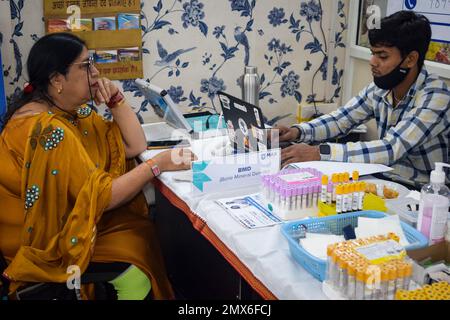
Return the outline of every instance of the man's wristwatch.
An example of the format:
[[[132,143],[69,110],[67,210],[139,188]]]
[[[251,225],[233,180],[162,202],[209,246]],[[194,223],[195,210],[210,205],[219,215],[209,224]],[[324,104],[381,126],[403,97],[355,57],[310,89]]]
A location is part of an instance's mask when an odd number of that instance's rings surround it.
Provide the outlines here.
[[[331,158],[331,148],[329,144],[324,143],[319,145],[319,150],[321,161],[329,161]]]
[[[160,169],[153,159],[148,159],[146,162],[150,167],[154,176],[155,177],[159,176],[161,173]]]
[[[296,140],[294,141],[300,140],[301,134],[302,133],[301,129],[297,126],[291,126],[291,128],[294,128],[298,130],[298,137],[294,139]]]

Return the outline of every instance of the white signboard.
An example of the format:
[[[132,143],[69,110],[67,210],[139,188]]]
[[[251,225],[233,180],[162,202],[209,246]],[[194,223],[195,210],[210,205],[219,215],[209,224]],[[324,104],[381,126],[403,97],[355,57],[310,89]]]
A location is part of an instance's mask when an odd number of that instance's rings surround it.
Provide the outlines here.
[[[432,29],[432,41],[439,42],[450,43],[450,0],[389,0],[387,8],[387,15],[390,15],[398,11],[405,10],[412,10],[427,17],[430,21]]]
[[[192,165],[193,178],[192,183],[192,189],[194,194],[201,194],[229,190],[232,188],[245,187],[259,184],[261,180],[261,175],[266,174],[272,174],[279,171],[280,164],[281,148],[258,152],[245,153],[222,157],[214,158],[210,160],[193,162]]]

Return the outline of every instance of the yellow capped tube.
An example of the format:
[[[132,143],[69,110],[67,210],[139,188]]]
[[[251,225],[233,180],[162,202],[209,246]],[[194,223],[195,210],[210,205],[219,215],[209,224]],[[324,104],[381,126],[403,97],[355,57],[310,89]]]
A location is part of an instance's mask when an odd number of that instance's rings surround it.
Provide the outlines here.
[[[320,200],[322,203],[326,203],[327,195],[328,180],[328,176],[326,175],[322,175],[321,184],[321,191]]]
[[[382,300],[387,300],[388,296],[388,292],[389,274],[389,270],[386,266],[382,266],[380,276],[381,276],[380,289],[381,289],[380,292],[379,299]]]
[[[403,288],[405,290],[409,290],[411,278],[413,270],[412,264],[411,263],[407,263],[407,264],[405,267],[405,275],[403,285],[404,285]]]
[[[404,282],[406,273],[406,269],[407,267],[406,263],[405,263],[402,262],[397,265],[397,271],[396,286],[396,290],[403,289],[404,287]]]
[[[358,187],[359,192],[358,203],[358,210],[363,210],[363,206],[365,193],[365,182],[360,182],[359,185],[359,189]]]
[[[397,272],[396,268],[392,266],[389,266],[388,269],[389,273],[388,290],[388,298],[389,300],[393,300],[394,298],[396,288],[396,284]]]
[[[344,172],[344,176],[343,177],[344,181],[342,182],[347,183],[348,183],[350,179],[350,174],[348,172]]]
[[[338,288],[341,293],[345,294],[347,289],[348,279],[347,265],[349,257],[345,252],[340,258],[338,262],[339,270],[339,283]]]
[[[343,195],[343,185],[338,185],[336,188],[336,213],[338,214],[342,213]]]
[[[334,251],[336,247],[335,243],[327,246],[327,271],[326,280],[329,281],[331,280],[332,269],[336,266],[334,266],[333,257]]]
[[[355,299],[358,300],[363,300],[364,298],[365,275],[366,268],[361,267],[357,267],[356,270],[356,280]]]
[[[348,262],[347,267],[348,278],[347,285],[347,293],[346,293],[349,300],[354,300],[356,295],[356,265],[355,261],[352,259]]]
[[[329,277],[330,281],[329,281],[334,288],[337,288],[339,279],[338,278],[339,273],[338,270],[338,262],[340,253],[339,249],[335,249],[332,254],[331,256],[332,262],[332,268],[330,271],[330,275]]]
[[[366,271],[364,277],[364,285],[365,283],[364,290],[364,300],[373,300],[374,298],[376,286],[379,279],[377,279],[378,275],[373,269],[366,269]]]
[[[349,184],[344,184],[343,191],[342,211],[344,213],[348,211],[349,211]],[[351,206],[350,207],[351,209]]]
[[[333,175],[332,173],[332,179],[331,177],[332,183],[332,202],[336,202],[336,189],[339,182],[339,178],[338,174],[334,173]]]
[[[397,290],[395,298],[397,300],[409,300],[409,293],[407,291],[403,290]]]
[[[351,187],[352,197],[352,211],[356,211],[358,210],[359,198],[358,183],[352,183]]]
[[[353,191],[352,191],[354,188],[352,183],[349,183],[348,186],[347,203],[347,211],[350,212],[352,211],[353,195]]]

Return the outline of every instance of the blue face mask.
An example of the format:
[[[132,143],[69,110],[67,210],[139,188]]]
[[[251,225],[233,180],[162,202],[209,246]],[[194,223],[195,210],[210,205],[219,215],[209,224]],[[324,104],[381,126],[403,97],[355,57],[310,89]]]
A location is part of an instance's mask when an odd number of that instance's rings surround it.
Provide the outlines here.
[[[410,70],[410,68],[404,68],[400,67],[406,58],[406,56],[398,65],[395,69],[388,74],[378,77],[374,77],[374,82],[376,85],[378,87],[385,90],[390,90],[394,88],[401,83],[405,79],[408,74]]]

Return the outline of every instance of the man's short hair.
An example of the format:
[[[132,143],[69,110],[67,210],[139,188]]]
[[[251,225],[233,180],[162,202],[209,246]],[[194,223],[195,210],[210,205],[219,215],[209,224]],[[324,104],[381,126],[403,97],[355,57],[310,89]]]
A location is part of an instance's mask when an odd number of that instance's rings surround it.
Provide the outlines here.
[[[404,10],[395,13],[381,20],[381,28],[369,30],[369,41],[371,46],[375,47],[380,46],[395,47],[399,49],[403,58],[412,51],[417,51],[419,54],[418,64],[419,70],[422,68],[431,38],[431,29],[429,20],[424,16],[411,11]]]

